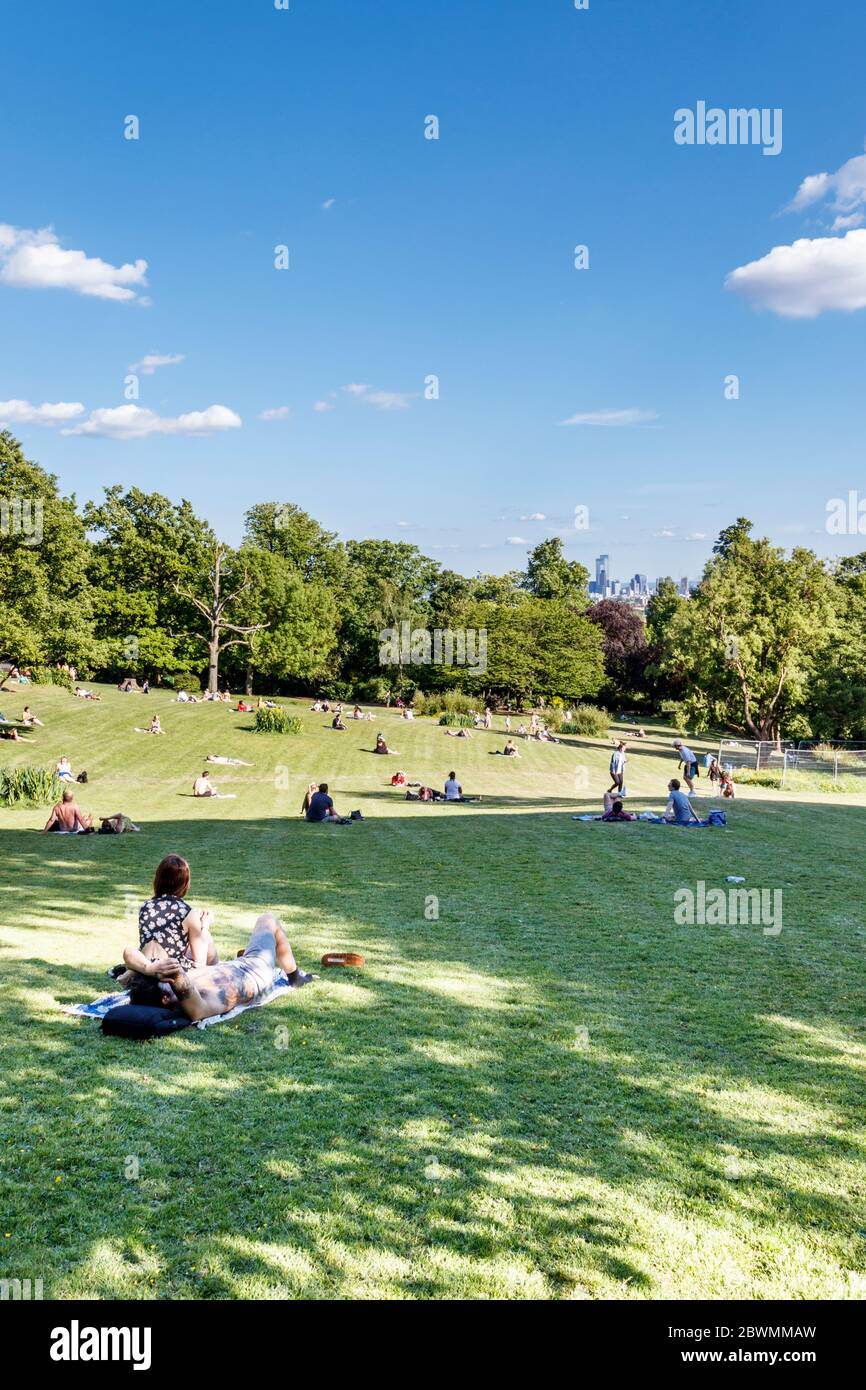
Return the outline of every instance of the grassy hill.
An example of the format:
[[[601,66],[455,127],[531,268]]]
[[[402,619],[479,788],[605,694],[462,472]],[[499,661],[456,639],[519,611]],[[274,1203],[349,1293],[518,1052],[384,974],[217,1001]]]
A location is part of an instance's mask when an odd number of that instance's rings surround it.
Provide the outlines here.
[[[862,906],[856,877],[866,818],[858,798],[745,791],[729,811],[727,831],[573,822],[572,813],[600,809],[610,745],[576,738],[560,746],[522,745],[519,762],[490,755],[505,742],[501,729],[457,742],[430,721],[401,722],[392,710],[338,734],[300,701],[301,737],[254,735],[251,716],[103,689],[99,705],[39,687],[0,698],[8,718],[29,702],[46,724],[30,746],[0,743],[0,765],[53,762],[64,752],[90,776],[80,804],[102,816],[123,809],[143,827],[138,837],[42,837],[45,810],[0,810],[3,1224],[0,1277],[43,1277],[46,1297],[863,1297],[863,1182]],[[364,972],[325,972],[312,987],[219,1027],[143,1045],[108,1039],[58,1006],[107,992],[105,972],[130,940],[157,861],[174,850],[192,863],[191,901],[214,909],[220,950],[233,954],[261,909],[277,910],[308,969],[329,949],[354,948],[367,956]],[[677,926],[672,895],[681,887],[720,886],[729,873],[784,894],[784,927],[774,938],[757,926]],[[629,742],[629,807],[659,809],[676,763],[669,730],[653,727],[646,743]],[[394,769],[439,786],[450,769],[484,801],[468,807],[408,803],[387,784]],[[308,781],[328,780],[339,810],[362,809],[366,822],[341,829],[306,825],[297,814]],[[193,801],[190,787],[208,753],[240,757],[255,766],[211,771],[231,800]],[[132,732],[157,709],[167,733],[161,740]],[[379,728],[401,756],[383,760],[370,754]]]

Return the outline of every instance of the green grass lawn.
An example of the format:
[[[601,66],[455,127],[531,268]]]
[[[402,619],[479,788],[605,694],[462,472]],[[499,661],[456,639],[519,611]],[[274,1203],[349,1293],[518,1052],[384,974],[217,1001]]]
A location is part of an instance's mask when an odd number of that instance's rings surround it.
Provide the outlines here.
[[[83,704],[59,689],[0,696],[8,717],[29,702],[46,723],[33,746],[0,744],[0,765],[70,757],[90,774],[80,804],[102,815],[124,809],[144,828],[138,837],[42,837],[46,810],[0,810],[2,1046],[2,1277],[43,1278],[46,1298],[677,1298],[864,1297],[862,966],[864,805],[855,795],[812,796],[744,788],[722,831],[573,822],[572,813],[599,809],[610,749],[600,741],[523,747],[520,762],[489,755],[504,742],[502,730],[457,743],[428,721],[404,724],[391,712],[337,734],[303,702],[300,738],[254,735],[251,717],[102,689],[102,704]],[[314,968],[326,949],[361,950],[366,970],[324,972],[314,985],[222,1026],[144,1045],[103,1038],[97,1024],[63,1015],[59,1005],[108,992],[105,971],[137,937],[137,912],[159,858],[175,850],[192,863],[191,901],[216,911],[215,938],[226,956],[240,946],[260,909],[279,912],[303,965]],[[678,926],[673,919],[677,888],[722,885],[727,873],[784,893],[784,929],[773,938],[756,926]],[[659,808],[675,764],[670,731],[654,727],[645,745],[629,742],[630,807]],[[484,801],[475,807],[409,804],[386,783],[397,766],[415,780],[440,784],[451,767]],[[366,822],[341,829],[306,825],[297,817],[304,786],[328,779],[339,810],[362,809]],[[208,752],[248,759],[253,769],[213,769],[214,781],[237,800],[194,802],[190,787]],[[168,734],[160,740],[131,732],[156,709]],[[381,726],[401,756],[381,760],[368,753]]]

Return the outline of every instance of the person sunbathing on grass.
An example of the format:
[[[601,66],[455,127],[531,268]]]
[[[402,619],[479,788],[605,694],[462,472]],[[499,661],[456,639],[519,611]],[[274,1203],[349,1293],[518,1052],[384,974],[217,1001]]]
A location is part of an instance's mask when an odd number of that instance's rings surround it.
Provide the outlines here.
[[[34,742],[34,739],[29,739],[21,735],[19,731],[13,727],[4,727],[0,729],[0,737],[9,740],[19,742]]]
[[[456,731],[445,729],[445,736],[456,738],[470,739],[472,736],[469,730],[465,728],[461,728]]]
[[[631,821],[637,820],[634,814],[624,811],[622,800],[618,798],[612,801],[611,809],[603,814],[601,818],[604,822]]]
[[[230,766],[238,766],[251,767],[255,765],[235,758],[218,755],[207,755],[206,760],[209,763]]]
[[[44,727],[44,722],[38,719],[32,711],[29,706],[25,706],[21,718],[24,725],[28,727]]]
[[[155,735],[163,735],[165,731],[163,729],[158,715],[154,715],[149,725],[146,729],[136,727],[134,731]]]
[[[44,831],[48,832],[71,833],[86,833],[92,830],[93,817],[80,809],[75,800],[75,794],[70,787],[63,792],[61,801],[54,806],[47,822],[44,827]]]
[[[285,974],[290,987],[297,988],[311,983],[314,977],[300,970],[282,924],[272,913],[264,913],[258,919],[249,941],[241,957],[231,962],[186,969],[176,960],[149,961],[138,949],[126,948],[123,959],[134,975],[130,988],[133,1002],[164,1002],[155,996],[167,992],[169,1005],[180,1009],[191,1020],[196,1021],[226,1014],[238,1006],[252,1004],[272,988],[277,963]]]
[[[101,823],[98,834],[106,834],[140,833],[140,828],[125,813],[116,813],[111,816],[99,818]]]
[[[373,751],[377,754],[388,755],[398,755],[396,750],[392,750],[388,747],[384,738],[383,734],[379,733],[376,739],[376,745]]]

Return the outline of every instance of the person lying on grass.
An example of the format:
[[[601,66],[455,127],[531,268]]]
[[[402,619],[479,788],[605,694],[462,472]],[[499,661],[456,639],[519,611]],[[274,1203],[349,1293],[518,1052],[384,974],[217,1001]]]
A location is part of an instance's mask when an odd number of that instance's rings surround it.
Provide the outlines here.
[[[473,736],[467,728],[461,728],[457,731],[446,729],[444,732],[447,737],[468,739]]]
[[[610,811],[605,811],[601,818],[604,822],[633,821],[637,819],[635,815],[624,811],[623,807],[623,803],[621,799],[617,798],[612,802]]]
[[[106,834],[140,833],[140,828],[125,813],[115,813],[114,815],[99,818],[101,823],[98,834]]]
[[[209,763],[230,766],[238,766],[251,767],[255,765],[238,759],[219,755],[207,755],[206,761]]]
[[[260,915],[242,956],[234,961],[187,969],[175,960],[150,961],[139,949],[127,948],[124,953],[125,964],[134,973],[130,991],[133,1003],[166,1003],[183,1011],[190,1020],[196,1021],[228,1013],[238,1006],[253,1004],[272,988],[277,963],[285,974],[290,987],[297,988],[312,982],[313,976],[300,970],[283,927],[272,913]]]
[[[7,726],[0,728],[0,737],[11,741],[22,742],[34,742],[34,740],[22,736],[16,728]]]
[[[85,833],[92,830],[93,817],[80,809],[75,800],[75,793],[70,787],[63,792],[61,801],[54,806],[44,828],[45,832]]]
[[[663,813],[663,818],[677,824],[687,824],[699,820],[687,796],[681,789],[679,778],[672,778],[668,785],[669,800]]]

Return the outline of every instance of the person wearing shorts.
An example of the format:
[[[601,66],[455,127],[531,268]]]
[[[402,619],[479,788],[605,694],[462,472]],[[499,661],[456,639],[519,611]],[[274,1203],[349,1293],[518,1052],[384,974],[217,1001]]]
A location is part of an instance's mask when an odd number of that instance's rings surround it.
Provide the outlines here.
[[[176,960],[147,961],[140,951],[129,947],[124,953],[124,962],[138,977],[129,988],[134,1002],[143,1002],[155,989],[164,991],[170,1007],[179,1007],[193,1022],[227,1013],[238,1006],[253,1004],[272,988],[277,963],[285,974],[290,987],[295,988],[311,983],[313,976],[300,970],[283,927],[274,914],[266,913],[259,917],[243,955],[235,960],[210,966],[186,969]]]
[[[683,777],[691,794],[695,792],[694,781],[699,775],[698,759],[692,750],[683,744],[678,738],[674,743],[674,748],[678,751],[680,763],[683,768]]]

